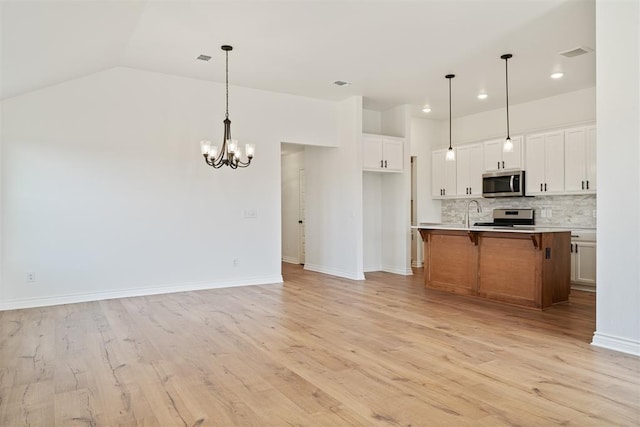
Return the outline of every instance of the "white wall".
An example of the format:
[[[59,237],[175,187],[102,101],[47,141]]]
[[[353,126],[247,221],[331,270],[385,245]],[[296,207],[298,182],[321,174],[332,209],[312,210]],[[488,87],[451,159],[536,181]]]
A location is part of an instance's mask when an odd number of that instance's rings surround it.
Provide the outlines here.
[[[230,109],[234,138],[256,144],[256,158],[250,168],[238,170],[214,170],[203,163],[198,141],[203,138],[220,141],[224,116],[224,85],[122,68],[116,68],[10,99],[2,103],[3,265],[0,309],[179,290],[280,281],[280,208],[280,145],[282,141],[329,146],[337,144],[337,112],[335,103],[248,89],[231,87]],[[246,208],[258,211],[255,219],[242,218]],[[26,283],[26,272],[36,272],[36,283]]]
[[[593,340],[594,345],[640,355],[640,136],[640,4],[636,1],[600,1],[596,1],[597,102],[598,127],[597,131],[598,209],[597,252],[598,263],[597,276],[598,291],[597,296],[596,331]]]
[[[364,133],[381,134],[382,130],[382,113],[378,111],[369,110],[363,109],[363,113],[362,132]]]
[[[374,172],[363,172],[363,264],[364,272],[378,271],[382,271],[382,248],[383,244],[382,235],[383,226],[382,219],[382,208],[383,204],[382,183],[385,174]]]
[[[300,226],[298,222],[300,218],[300,172],[304,167],[304,150],[282,154],[281,171],[282,205],[282,260],[286,262],[298,264],[301,262],[300,245]]]
[[[595,87],[592,87],[560,95],[520,104],[510,105],[510,134],[514,135],[569,125],[595,121],[596,115],[595,105],[596,99]],[[452,119],[452,143],[454,147],[461,144],[497,138],[502,138],[506,136],[506,107]],[[440,122],[441,128],[441,138],[432,149],[447,148],[449,139],[449,124],[447,119]]]
[[[411,118],[411,155],[416,157],[417,165],[416,169],[417,179],[417,198],[416,203],[417,215],[416,222],[439,222],[441,218],[441,204],[440,200],[433,200],[431,196],[431,184],[432,174],[431,153],[442,139],[442,129],[439,121],[419,118]]]
[[[363,216],[362,141],[362,97],[352,97],[338,104],[338,128],[337,137],[340,147],[330,148],[306,147],[305,152],[305,172],[307,189],[306,208],[306,256],[305,269],[321,272],[358,280],[364,279],[363,268]]]

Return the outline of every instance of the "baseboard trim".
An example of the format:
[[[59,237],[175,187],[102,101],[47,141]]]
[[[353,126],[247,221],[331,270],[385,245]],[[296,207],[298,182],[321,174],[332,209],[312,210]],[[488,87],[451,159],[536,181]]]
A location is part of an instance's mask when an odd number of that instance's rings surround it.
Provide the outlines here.
[[[424,265],[422,261],[412,261],[411,266],[414,268],[422,268],[423,266]]]
[[[365,280],[364,273],[354,273],[326,267],[313,264],[306,263],[303,269],[307,270],[322,273],[354,280]]]
[[[283,262],[294,264],[300,264],[299,258],[295,257],[284,256],[281,258]]]
[[[640,341],[632,340],[625,338],[599,333],[596,331],[593,336],[592,345],[599,347],[617,351],[638,356],[640,356]]]
[[[408,275],[413,275],[413,272],[411,268],[404,268],[393,266],[386,266],[382,265],[381,271],[396,274],[410,276]]]
[[[270,276],[231,280],[225,280],[217,282],[202,282],[154,287],[140,288],[103,292],[65,295],[36,298],[12,299],[0,301],[0,311],[41,307],[105,300],[121,298],[155,295],[203,290],[248,286],[274,284],[279,284],[283,283],[282,275]]]
[[[371,265],[369,266],[365,266],[363,269],[364,273],[371,272],[381,271],[381,269],[382,269],[380,265]]]

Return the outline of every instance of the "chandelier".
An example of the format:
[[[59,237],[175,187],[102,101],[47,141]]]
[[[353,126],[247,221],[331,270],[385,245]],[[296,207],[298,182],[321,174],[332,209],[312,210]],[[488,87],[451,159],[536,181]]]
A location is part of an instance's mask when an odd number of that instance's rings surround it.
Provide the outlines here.
[[[238,141],[231,138],[231,122],[229,119],[229,80],[228,53],[234,48],[228,45],[224,45],[220,48],[225,51],[226,59],[226,110],[224,124],[224,134],[222,146],[219,151],[217,146],[212,146],[211,141],[205,140],[200,141],[201,151],[206,163],[210,166],[216,169],[227,166],[233,169],[248,167],[255,154],[255,146],[252,144],[245,144],[246,161],[242,161],[242,150],[238,145]]]

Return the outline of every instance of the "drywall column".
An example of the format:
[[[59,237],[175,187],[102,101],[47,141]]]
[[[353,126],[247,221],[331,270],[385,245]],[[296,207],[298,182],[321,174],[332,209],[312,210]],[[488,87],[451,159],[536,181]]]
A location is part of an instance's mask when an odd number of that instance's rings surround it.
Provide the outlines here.
[[[350,97],[336,105],[339,147],[333,148],[305,147],[306,208],[306,250],[305,269],[316,271],[357,280],[364,280],[363,267],[363,204],[362,139],[362,97]]]
[[[382,134],[403,137],[405,141],[403,157],[404,168],[402,173],[386,174],[382,177],[382,266],[382,270],[398,274],[411,275],[411,239],[410,216],[411,180],[410,149],[409,142],[411,137],[410,116],[411,107],[407,104],[392,109],[384,111],[382,115]]]
[[[597,158],[598,180],[597,212],[598,222],[597,236],[598,242],[597,298],[596,329],[593,340],[594,345],[640,355],[640,261],[640,130],[638,118],[640,113],[640,4],[636,1],[622,1],[600,0],[596,2],[597,102]]]

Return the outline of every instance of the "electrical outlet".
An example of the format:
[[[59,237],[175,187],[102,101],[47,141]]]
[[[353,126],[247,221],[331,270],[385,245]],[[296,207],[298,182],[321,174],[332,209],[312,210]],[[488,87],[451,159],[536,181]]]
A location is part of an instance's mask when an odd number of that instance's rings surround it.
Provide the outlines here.
[[[547,217],[546,208],[541,208],[540,210],[540,214],[541,218],[545,218]]]
[[[547,216],[548,218],[552,218],[552,208],[548,207],[550,208],[547,208]]]
[[[239,260],[238,258],[234,258],[233,261],[233,266],[236,267],[239,265]]]
[[[36,281],[35,277],[35,273],[33,272],[28,272],[26,275],[26,281],[30,283],[32,283]]]
[[[256,218],[257,216],[257,209],[245,209],[243,213],[243,217],[246,218]]]
[[[594,218],[598,217],[597,216],[597,210],[594,209],[592,212],[593,219]]]

